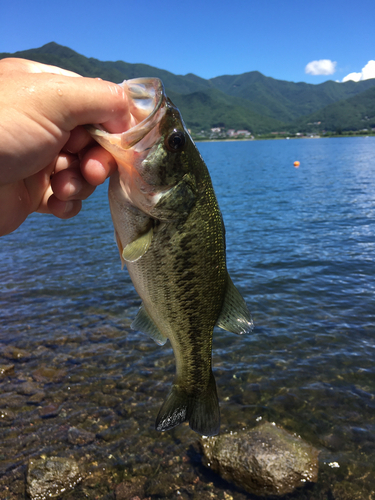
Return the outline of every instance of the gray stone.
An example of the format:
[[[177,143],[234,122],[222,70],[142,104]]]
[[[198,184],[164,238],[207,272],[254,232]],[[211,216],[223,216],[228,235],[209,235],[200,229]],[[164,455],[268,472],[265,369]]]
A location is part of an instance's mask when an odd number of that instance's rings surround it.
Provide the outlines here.
[[[66,370],[50,367],[42,366],[35,370],[32,374],[33,378],[38,382],[45,383],[56,383],[61,382],[66,375],[67,374]]]
[[[95,439],[95,434],[92,433],[75,427],[70,427],[68,431],[68,440],[70,444],[82,446],[85,445],[92,443]]]
[[[61,410],[61,406],[57,403],[51,403],[39,409],[39,415],[44,419],[53,418],[58,416]]]
[[[29,397],[27,401],[28,404],[35,404],[33,405],[40,404],[46,397],[46,393],[42,391],[39,391]]]
[[[27,476],[27,492],[31,500],[43,500],[50,498],[60,497],[63,493],[74,488],[83,478],[82,474],[77,463],[74,459],[58,457],[51,457],[43,459],[30,459]]]
[[[201,438],[201,446],[203,454],[203,463],[208,467],[219,474],[226,480],[233,483],[249,492],[260,496],[275,495],[284,495],[293,491],[309,482],[316,482],[318,474],[318,451],[298,437],[273,424],[266,422],[251,430],[205,438]]]
[[[31,396],[39,391],[39,389],[37,385],[29,381],[28,382],[24,382],[18,386],[16,388],[16,392],[21,395],[24,395]]]

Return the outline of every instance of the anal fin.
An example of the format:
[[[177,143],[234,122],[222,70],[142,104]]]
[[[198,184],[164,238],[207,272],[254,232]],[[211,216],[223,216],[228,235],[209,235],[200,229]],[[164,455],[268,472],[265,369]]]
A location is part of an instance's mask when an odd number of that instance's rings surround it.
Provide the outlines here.
[[[164,345],[168,340],[166,336],[162,334],[149,315],[146,310],[143,304],[139,310],[135,319],[131,325],[131,329],[138,330],[149,335],[158,345]]]
[[[242,334],[251,332],[253,328],[253,323],[250,312],[242,296],[233,283],[228,273],[227,278],[227,284],[223,306],[222,310],[216,324],[219,327],[230,332],[238,334]]]

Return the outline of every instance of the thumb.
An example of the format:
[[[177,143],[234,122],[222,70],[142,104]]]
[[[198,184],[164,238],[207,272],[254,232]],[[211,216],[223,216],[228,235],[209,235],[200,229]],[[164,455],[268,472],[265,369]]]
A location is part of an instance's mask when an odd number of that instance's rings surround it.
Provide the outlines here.
[[[78,78],[58,75],[50,75],[46,84],[51,87],[50,92],[44,95],[50,95],[52,99],[50,110],[52,121],[63,130],[69,132],[79,125],[92,124],[103,124],[106,129],[113,133],[123,132],[131,127],[131,117],[127,95],[123,87],[114,83],[102,80],[82,77]]]

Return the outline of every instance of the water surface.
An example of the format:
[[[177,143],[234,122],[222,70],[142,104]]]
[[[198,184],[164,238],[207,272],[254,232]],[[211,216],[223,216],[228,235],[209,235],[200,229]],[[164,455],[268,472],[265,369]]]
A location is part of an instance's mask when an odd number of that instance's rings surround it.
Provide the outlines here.
[[[306,492],[298,492],[292,498],[336,498],[368,498],[375,489],[375,309],[374,286],[375,225],[375,138],[356,138],[202,143],[198,146],[209,168],[226,226],[228,267],[231,275],[251,309],[256,329],[245,338],[219,330],[215,331],[213,359],[222,414],[222,431],[252,427],[261,419],[270,420],[299,435],[320,449],[320,482]],[[173,379],[175,362],[169,343],[160,348],[146,336],[129,329],[140,303],[126,271],[121,271],[111,223],[105,185],[86,202],[80,215],[65,222],[35,213],[14,233],[0,239],[0,318],[0,366],[14,364],[14,372],[5,374],[0,382],[1,421],[0,472],[9,484],[30,458],[44,454],[71,455],[105,470],[116,483],[128,477],[168,474],[176,462],[187,475],[177,491],[170,491],[169,498],[194,498],[194,473],[219,499],[225,486],[204,472],[191,450],[197,437],[185,425],[163,435],[153,430],[155,417]],[[89,431],[96,439],[85,446],[77,446],[67,435],[71,426]],[[235,499],[251,498],[234,489],[231,494]],[[48,409],[52,404],[57,408],[48,416]],[[301,161],[298,169],[292,165],[295,160]]]

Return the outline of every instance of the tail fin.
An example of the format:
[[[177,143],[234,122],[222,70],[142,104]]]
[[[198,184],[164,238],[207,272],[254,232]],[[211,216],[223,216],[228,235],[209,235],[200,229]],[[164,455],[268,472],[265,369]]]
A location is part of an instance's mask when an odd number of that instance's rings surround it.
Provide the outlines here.
[[[203,393],[199,394],[190,395],[183,389],[176,384],[172,386],[172,388],[166,400],[160,410],[156,422],[156,430],[161,431],[169,430],[187,420],[192,430],[204,436],[212,436],[219,433],[220,423],[220,413],[215,380],[211,371],[210,381],[207,388]]]

